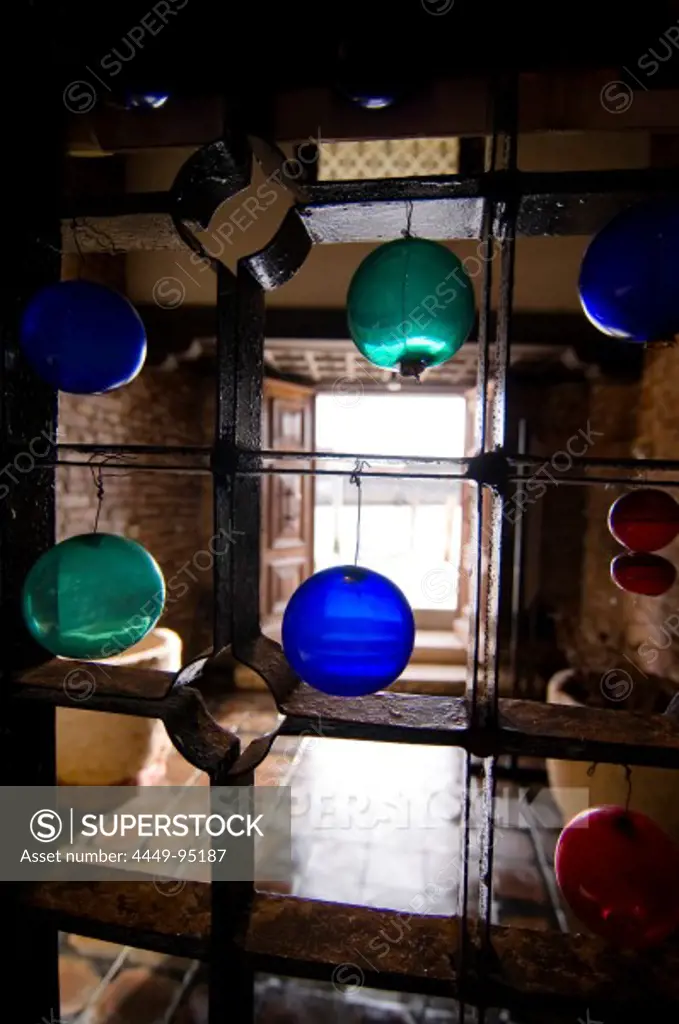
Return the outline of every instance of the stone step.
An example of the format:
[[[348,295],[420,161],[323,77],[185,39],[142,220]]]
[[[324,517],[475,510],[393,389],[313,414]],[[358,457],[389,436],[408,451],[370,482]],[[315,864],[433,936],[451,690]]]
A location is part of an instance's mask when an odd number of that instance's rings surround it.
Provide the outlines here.
[[[398,680],[392,686],[389,690],[400,692],[417,692],[458,696],[464,693],[466,674],[466,664],[438,664],[429,662],[415,663],[411,661]]]
[[[467,656],[467,648],[460,636],[451,630],[444,631],[423,629],[416,630],[415,645],[411,659],[411,663],[427,663],[461,665],[466,664]]]

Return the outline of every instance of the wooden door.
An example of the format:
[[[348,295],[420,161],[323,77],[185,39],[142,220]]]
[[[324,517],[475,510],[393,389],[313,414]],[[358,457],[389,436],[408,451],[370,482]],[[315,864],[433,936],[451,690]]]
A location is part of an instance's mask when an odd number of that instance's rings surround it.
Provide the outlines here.
[[[313,477],[293,474],[275,475],[263,476],[262,497],[262,550],[261,609],[262,627],[270,632],[279,623],[288,601],[301,582],[313,573]],[[263,447],[271,450],[292,451],[312,451],[314,439],[314,391],[310,388],[286,382],[266,379],[264,383],[263,430]]]

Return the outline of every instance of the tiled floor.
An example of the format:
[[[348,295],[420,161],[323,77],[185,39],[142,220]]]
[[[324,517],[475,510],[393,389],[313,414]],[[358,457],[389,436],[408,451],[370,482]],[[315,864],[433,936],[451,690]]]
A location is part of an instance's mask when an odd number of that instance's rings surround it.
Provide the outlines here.
[[[256,774],[257,785],[290,784],[293,798],[293,876],[289,891],[304,897],[390,908],[410,913],[455,914],[461,877],[460,847],[465,757],[461,750],[306,737],[280,739]],[[62,1019],[91,1024],[154,1024],[172,1019],[180,1024],[205,1024],[205,997],[196,986],[196,964],[70,936],[64,938],[62,969],[68,999],[62,1007]],[[527,824],[517,810],[520,795],[515,785],[498,784],[499,826],[495,833],[494,922],[541,929],[555,926],[549,896]],[[332,1005],[346,1008],[328,1020],[426,1022],[453,1020],[451,1007],[430,1005],[409,996],[390,1000],[392,1016],[380,1016],[379,1003],[351,1017],[351,1006],[361,994],[350,989],[334,996]],[[216,716],[240,735],[243,745],[273,728],[277,717],[267,694],[244,693],[231,696]],[[271,979],[263,983],[258,1019],[264,1024],[307,1024],[299,983]],[[174,785],[207,785],[207,778],[173,751],[167,764],[166,783]],[[307,1000],[328,999],[329,987],[310,987]],[[478,874],[474,857],[470,863],[472,897]],[[292,998],[298,1010],[281,1009]],[[477,794],[472,805],[472,820],[479,800]],[[317,1012],[307,1019],[321,1019]]]

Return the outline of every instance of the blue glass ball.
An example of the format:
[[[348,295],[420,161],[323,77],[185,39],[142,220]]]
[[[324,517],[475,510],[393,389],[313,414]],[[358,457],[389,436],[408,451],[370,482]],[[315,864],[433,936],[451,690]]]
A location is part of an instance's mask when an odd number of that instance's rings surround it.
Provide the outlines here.
[[[413,612],[401,590],[384,576],[363,567],[341,566],[324,570],[312,576],[299,587],[287,605],[282,624],[282,644],[289,664],[305,683],[327,694],[354,697],[376,692],[392,684],[401,674],[408,663],[414,645],[415,629]]]
[[[375,89],[371,91],[363,89],[359,86],[345,86],[345,91],[347,98],[360,107],[367,110],[378,110],[385,109],[393,105],[399,98],[398,93],[389,90],[385,88],[381,90]]]
[[[126,96],[125,101],[125,106],[129,109],[160,109],[169,100],[169,95],[160,93],[155,93],[141,94],[131,93]]]
[[[24,310],[20,326],[20,342],[23,352],[38,374],[48,383],[60,391],[77,394],[100,394],[124,385],[134,379],[142,368],[146,355],[146,334],[142,320],[132,304],[121,294],[100,284],[82,280],[60,282],[43,288],[34,295]]]
[[[582,263],[579,282],[579,292],[583,310],[594,326],[609,336],[636,342],[668,341],[679,332],[679,289],[677,285],[677,268],[679,264],[679,200],[669,199],[640,204],[622,212],[597,234],[588,247]]]
[[[165,599],[165,584],[160,568],[147,550],[134,541],[117,535],[92,533],[72,537],[58,544],[40,557],[28,573],[22,591],[22,612],[27,628],[38,643],[55,655],[74,659],[99,660],[119,654],[141,640],[154,626],[162,613]]]

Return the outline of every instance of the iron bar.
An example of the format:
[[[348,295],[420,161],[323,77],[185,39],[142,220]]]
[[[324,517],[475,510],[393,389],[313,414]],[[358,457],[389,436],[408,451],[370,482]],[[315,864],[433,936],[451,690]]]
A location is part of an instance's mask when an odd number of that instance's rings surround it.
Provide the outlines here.
[[[212,882],[210,889],[209,1002],[208,1012],[210,1024],[219,1024],[232,1014],[239,1023],[250,1024],[253,1018],[254,978],[233,944],[233,932],[250,901],[252,886]],[[237,441],[237,405],[242,337],[239,313],[239,282],[229,269],[219,267],[217,271],[218,371],[216,378],[216,393],[215,448],[222,444],[233,448]],[[233,642],[235,629],[234,608],[237,603],[237,579],[234,568],[233,545],[229,544],[225,552],[216,558],[213,573],[213,622],[214,652],[219,651]],[[213,529],[215,533],[221,528],[232,530],[235,516],[236,482],[232,474],[215,473],[213,464]],[[220,764],[210,775],[210,786],[225,784],[224,770]],[[224,976],[220,970],[219,960],[227,950],[229,955]]]
[[[467,177],[456,175],[427,178],[395,178],[371,181],[319,182],[305,185],[304,190],[309,202],[300,209],[314,214],[324,210],[345,212],[347,205],[379,206],[383,219],[389,217],[389,204],[401,204],[401,213],[405,201],[468,204],[474,201],[539,200],[543,207],[562,212],[569,199],[574,209],[589,196],[603,197],[619,195],[633,197],[651,193],[676,193],[679,185],[675,169],[653,168],[640,170],[572,171],[545,171],[489,170],[478,176]],[[144,215],[170,215],[174,209],[171,192],[144,192],[119,195],[89,196],[70,199],[63,207],[62,216],[64,223],[70,227],[74,218],[81,221],[102,220]],[[420,233],[415,220],[412,227],[416,235]],[[361,230],[360,222],[352,224],[353,230]]]
[[[265,678],[278,701],[280,712],[286,716],[279,734],[296,735],[308,731],[310,721],[321,723],[319,735],[328,738],[378,739],[382,741],[461,746],[481,757],[506,753],[660,767],[679,766],[679,721],[671,715],[640,715],[618,710],[580,708],[500,697],[498,729],[474,729],[465,698],[384,692],[361,698],[335,698],[319,693],[296,681],[281,653],[277,665],[260,663],[249,656],[243,660]],[[200,663],[184,684],[181,676],[192,671],[189,665],[171,687],[172,675],[152,670],[90,663],[86,670],[81,663],[55,661],[19,674],[7,694],[12,700],[67,706],[75,704],[63,682],[73,667],[92,676],[95,686],[86,706],[109,712],[166,718],[172,713],[187,726],[196,724],[187,720],[188,705],[182,705],[182,694],[200,699],[195,689],[205,666],[205,679],[220,679],[219,671],[203,658]],[[218,756],[224,732],[215,733],[202,756],[209,757],[213,746]],[[278,696],[275,672],[280,671],[287,679]]]
[[[472,755],[468,752],[465,758],[465,776],[462,825],[459,841],[461,856],[461,869],[459,873],[458,905],[459,941],[451,952],[451,960],[455,965],[455,970],[460,983],[461,1013],[465,1015],[465,1006],[467,983],[474,953],[473,938],[471,932],[470,909],[470,867],[473,778]]]
[[[237,277],[237,324],[235,408],[235,423],[234,444],[238,450],[257,450],[261,444],[262,418],[262,385],[264,365],[264,330],[265,308],[264,292],[247,268],[245,261],[239,261]],[[239,473],[240,466],[233,467],[233,518],[228,525],[237,537],[237,541],[232,547],[232,611],[234,656],[238,658],[238,644],[260,634],[261,488],[260,474]],[[276,472],[275,467],[270,467],[272,474]]]
[[[54,445],[56,451],[99,454],[116,453],[134,455],[199,455],[203,454],[209,456],[213,450],[211,446],[193,445],[167,445],[123,444],[119,445],[109,444],[59,442]]]
[[[237,448],[258,449],[261,445],[261,426],[264,337],[264,294],[243,261],[239,261],[234,285],[230,334],[231,350],[229,368],[233,405],[228,414],[228,440]],[[213,930],[211,937],[209,1024],[222,1024],[228,1016],[239,1024],[251,1024],[254,1020],[254,972],[251,964],[234,938],[247,922],[254,897],[254,858],[250,881],[238,883],[211,883]],[[229,521],[223,519],[224,509],[215,507],[214,529],[226,528],[237,537],[236,543],[229,545],[228,580],[223,582],[223,596],[228,594],[231,643],[234,656],[238,657],[239,644],[259,633],[260,600],[261,478],[232,473],[228,477],[230,494]],[[231,784],[253,787],[254,769],[233,780]],[[228,784],[228,770],[211,775],[211,785]],[[226,948],[228,955],[227,976],[223,976],[220,962]],[[215,479],[219,476],[213,463]]]
[[[348,952],[360,963],[362,951],[373,968],[366,972],[366,984],[375,988],[452,997],[461,992],[495,1007],[542,1009],[547,1014],[568,1011],[576,1021],[586,1007],[611,1013],[616,1021],[629,1008],[638,1020],[673,1012],[679,999],[679,950],[673,942],[649,957],[636,959],[634,971],[627,960],[596,938],[497,926],[491,928],[492,945],[497,958],[485,977],[473,969],[466,980],[459,975],[449,957],[449,949],[458,947],[460,919],[426,915],[409,917],[409,941],[381,944],[379,959],[370,943],[377,936],[399,934],[403,928],[403,913],[258,892],[255,896],[249,921],[238,938],[252,968],[286,976],[330,980],[337,965]],[[209,960],[209,886],[192,882],[170,900],[154,892],[152,883],[55,883],[34,886],[22,893],[22,906],[37,909],[58,927],[87,935],[204,960]],[[218,960],[219,970],[225,970],[226,950]]]
[[[498,313],[495,324],[494,369],[492,376],[492,393],[483,392],[484,405],[492,407],[488,447],[495,452],[504,450],[506,442],[507,398],[515,256],[515,241],[519,199],[510,196],[497,202],[493,227],[500,249],[500,283]],[[507,494],[508,480],[499,478],[495,489],[487,495],[489,526],[484,633],[484,686],[476,725],[493,732],[497,728],[499,709],[499,675],[501,604],[502,595],[503,508]],[[480,970],[483,976],[492,969],[491,920],[493,904],[493,864],[495,825],[496,757],[492,756],[483,760],[483,784],[481,788],[482,822],[479,853]],[[514,176],[516,172],[518,120],[518,80],[516,75],[499,78],[494,91],[494,117],[495,155],[500,174]],[[480,1007],[481,1022],[485,1021],[485,1000]]]
[[[215,382],[215,418],[214,447],[224,444],[232,447],[235,443],[236,334],[236,281],[231,271],[224,267],[219,270],[217,276],[217,370]],[[231,544],[214,559],[213,574],[213,650],[217,652],[231,643],[232,637],[231,611],[234,603]],[[222,524],[228,526],[233,522],[233,479],[225,473],[216,474],[212,466],[213,480],[213,526],[215,534]]]
[[[17,87],[7,63],[0,73],[4,96],[13,98],[5,104],[3,124],[18,148],[3,170],[3,186],[12,199],[5,212],[5,229],[11,242],[0,281],[0,447],[3,465],[9,462],[9,449],[31,438],[54,438],[57,418],[57,392],[34,373],[21,353],[18,312],[36,290],[60,280],[58,207],[61,184],[65,113],[51,60],[49,33],[33,5],[20,3],[13,12],[13,40],[18,52],[29,52],[40,71]],[[4,489],[0,509],[0,609],[3,639],[0,761],[3,787],[56,785],[55,707],[22,705],[7,700],[7,677],[45,661],[45,651],[35,642],[23,625],[20,596],[24,580],[35,559],[55,544],[55,473],[51,470],[36,477],[29,488]],[[12,939],[1,959],[0,978],[4,992],[14,991],[19,995],[11,1013],[17,1024],[30,1024],[59,1017],[58,931],[54,920],[45,920],[23,905],[21,887],[4,881],[1,886],[6,920],[12,921]],[[35,131],[36,120],[42,124],[40,132]],[[42,236],[48,244],[37,243]]]
[[[158,446],[144,445],[55,443],[51,448],[57,452],[89,453],[93,455],[127,455],[131,457],[142,454],[171,455],[201,455],[208,458],[221,449],[210,446]],[[234,471],[244,471],[238,464],[258,463],[268,459],[280,461],[345,461],[355,463],[357,453],[317,451],[261,450],[230,445],[226,450],[235,463]],[[570,456],[573,469],[597,468],[602,469],[632,469],[638,472],[661,472],[679,469],[679,460],[667,458],[649,459],[621,457]],[[387,455],[361,452],[361,458],[376,463],[412,465],[436,465],[457,466],[467,469],[474,463],[476,457],[453,457],[417,455]],[[503,455],[506,460],[509,471],[549,465],[549,457],[521,452],[504,451]],[[36,467],[44,466],[48,468],[58,465],[97,466],[95,461],[72,461],[36,458]],[[9,439],[6,446],[7,454],[25,450],[26,441]],[[166,468],[162,465],[133,463],[124,463],[124,469]],[[176,471],[210,468],[196,465],[169,467]],[[558,479],[582,481],[584,477],[574,477],[569,469]],[[113,472],[117,467],[115,463],[107,463]],[[519,474],[509,478],[520,481]]]
[[[487,1005],[577,1006],[594,985],[616,1007],[663,1008],[679,1000],[679,952],[669,947],[661,967],[641,961],[631,979],[624,963],[596,943],[493,927],[491,919],[496,757],[506,754],[679,768],[679,723],[666,716],[556,706],[499,697],[498,677],[502,534],[507,484],[550,465],[543,457],[504,452],[515,236],[585,235],[643,196],[679,193],[677,170],[525,173],[516,170],[517,82],[496,82],[492,141],[487,171],[476,177],[300,184],[298,200],[267,247],[240,262],[237,275],[217,264],[217,402],[214,446],[52,444],[29,487],[17,488],[4,509],[1,556],[4,619],[18,626],[17,591],[29,563],[54,543],[54,471],[65,466],[104,466],[111,454],[147,461],[109,467],[115,472],[211,473],[214,486],[214,525],[234,531],[240,539],[214,560],[214,653],[230,645],[235,658],[258,668],[261,482],[268,475],[351,476],[357,454],[261,450],[261,419],[265,314],[263,288],[276,289],[303,265],[313,243],[352,242],[400,237],[404,202],[413,201],[413,232],[430,237],[482,239],[485,268],[479,339],[477,456],[465,460],[363,455],[384,468],[366,467],[364,477],[475,483],[475,561],[470,651],[465,698],[382,693],[355,700],[326,697],[301,684],[270,642],[260,659],[261,672],[283,715],[282,736],[308,732],[309,722],[320,723],[320,736],[461,747],[466,751],[461,920],[412,916],[408,941],[393,944],[366,981],[378,987],[460,996],[484,1012]],[[339,960],[360,954],[374,936],[400,918],[395,912],[256,894],[252,883],[189,886],[175,905],[138,886],[128,902],[107,887],[37,887],[22,905],[49,911],[36,932],[41,984],[20,1024],[34,1024],[55,994],[55,928],[60,924],[142,938],[155,945],[199,951],[210,963],[210,1024],[252,1022],[254,968],[328,980]],[[76,244],[72,223],[85,251],[124,252],[137,247],[179,247],[193,236],[173,221],[178,212],[171,192],[73,201],[60,235],[52,196],[18,232],[22,239],[17,266],[3,289],[3,311],[58,271],[58,249]],[[272,737],[262,737],[239,757],[239,742],[208,717],[196,690],[162,676],[150,697],[139,673],[103,670],[109,678],[92,696],[88,709],[162,717],[177,748],[210,773],[211,785],[234,783],[232,767],[241,766],[236,783],[250,787],[257,758],[266,756]],[[62,677],[68,666],[23,670],[44,657],[12,628],[12,682],[4,698],[10,742],[4,751],[6,780],[54,780],[53,706],[70,702]],[[5,361],[2,451],[8,462],[40,428],[55,437],[55,396],[26,372],[19,359]],[[186,208],[207,225],[216,200],[235,193],[250,179],[246,152],[228,183],[223,171],[233,155],[225,137],[193,155],[185,166]],[[552,482],[556,485],[638,485],[643,472],[678,474],[678,479],[655,481],[663,487],[679,487],[679,461],[570,457],[569,469]],[[473,756],[484,760],[483,820],[477,924],[470,897],[471,805],[475,791]],[[490,345],[492,257],[496,238],[500,245],[500,307]],[[38,741],[39,756],[19,750],[18,767],[10,760],[29,729]],[[23,194],[34,204],[40,185],[33,169]],[[206,465],[153,462],[155,457],[205,459]],[[193,683],[209,673],[210,661],[190,675]],[[192,183],[208,187],[193,206]],[[15,358],[15,323],[10,316],[11,358]],[[42,174],[45,160],[36,152],[32,158]],[[23,928],[19,945],[27,949],[29,932]],[[47,257],[49,274],[34,269]],[[487,588],[481,572],[488,555]],[[607,478],[604,471],[632,474]]]
[[[519,649],[520,621],[523,599],[524,534],[524,517],[520,514],[514,522],[512,555],[511,604],[511,622],[509,646],[509,661],[513,684],[513,696],[519,696]],[[518,453],[523,454],[527,444],[527,423],[525,418],[521,418],[518,425],[517,445]],[[519,478],[516,482],[515,499],[520,499],[523,495],[525,487],[521,472],[519,472]],[[515,501],[518,506],[522,508],[521,501]]]

